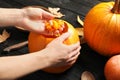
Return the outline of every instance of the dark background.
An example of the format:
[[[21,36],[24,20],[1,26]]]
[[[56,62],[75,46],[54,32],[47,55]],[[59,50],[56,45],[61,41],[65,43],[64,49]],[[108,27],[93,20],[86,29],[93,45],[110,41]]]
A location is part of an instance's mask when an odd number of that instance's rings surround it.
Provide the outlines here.
[[[18,79],[19,80],[80,80],[81,74],[84,71],[89,71],[95,76],[96,80],[105,80],[104,75],[104,66],[108,58],[100,55],[94,51],[85,43],[86,44],[82,44],[81,54],[75,64],[68,70],[63,73],[59,74],[52,74],[44,72],[40,70],[33,73],[27,75]],[[62,10],[59,11],[66,15],[62,18],[70,23],[75,27],[81,27],[77,22],[77,15],[79,15],[84,21],[85,16],[90,9],[95,5],[101,2],[106,2],[111,0],[0,0],[0,7],[7,8],[21,8],[27,6],[32,6],[34,5],[48,7],[58,7]],[[12,26],[8,28],[0,28],[0,33],[2,33],[3,29],[6,29],[11,35],[9,39],[8,39],[4,42],[0,44],[0,55],[2,56],[6,56],[19,55],[28,53],[28,47],[26,46],[16,50],[8,52],[3,52],[3,49],[8,46],[12,45],[16,43],[24,41],[28,39],[29,32],[22,31]]]

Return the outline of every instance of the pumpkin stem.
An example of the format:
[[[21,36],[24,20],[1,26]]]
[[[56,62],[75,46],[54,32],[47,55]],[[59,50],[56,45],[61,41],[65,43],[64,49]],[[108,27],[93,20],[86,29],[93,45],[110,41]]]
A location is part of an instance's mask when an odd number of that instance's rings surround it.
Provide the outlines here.
[[[111,11],[114,13],[119,14],[120,12],[120,0],[115,0],[115,3]]]

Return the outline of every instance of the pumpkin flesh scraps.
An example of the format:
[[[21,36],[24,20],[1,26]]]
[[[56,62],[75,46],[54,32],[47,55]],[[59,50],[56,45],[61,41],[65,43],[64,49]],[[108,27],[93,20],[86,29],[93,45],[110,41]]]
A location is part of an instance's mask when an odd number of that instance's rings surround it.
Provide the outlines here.
[[[64,33],[68,31],[68,26],[67,25],[64,21],[60,20],[56,20],[58,19],[54,20],[50,20],[49,22],[45,22],[45,26],[47,26],[45,28],[47,29],[45,29],[48,34],[43,34],[44,36],[49,37],[53,37],[51,38],[57,37]]]

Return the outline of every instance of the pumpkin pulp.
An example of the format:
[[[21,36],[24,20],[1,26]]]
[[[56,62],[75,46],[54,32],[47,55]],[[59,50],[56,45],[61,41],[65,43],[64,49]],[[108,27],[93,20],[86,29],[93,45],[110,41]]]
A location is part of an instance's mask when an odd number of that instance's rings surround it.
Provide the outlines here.
[[[61,20],[55,19],[53,20],[48,21],[50,22],[45,22],[45,24],[46,28],[45,26],[46,30],[45,28],[46,32],[48,32],[48,34],[42,34],[47,37],[51,37],[54,38],[59,36],[64,33],[68,31],[68,27],[66,23]]]

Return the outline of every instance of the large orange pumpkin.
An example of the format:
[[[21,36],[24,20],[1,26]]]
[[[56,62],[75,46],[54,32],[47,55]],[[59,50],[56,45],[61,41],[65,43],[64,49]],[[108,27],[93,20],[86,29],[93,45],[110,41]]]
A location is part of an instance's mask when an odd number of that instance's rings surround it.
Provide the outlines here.
[[[40,51],[40,50],[45,48],[47,44],[57,37],[64,33],[68,31],[69,33],[70,31],[71,35],[68,39],[63,42],[68,45],[73,44],[79,41],[79,38],[78,33],[74,28],[72,25],[67,22],[63,20],[57,19],[52,19],[54,20],[50,20],[49,22],[46,22],[46,30],[49,30],[50,32],[56,30],[57,30],[60,32],[56,34],[58,35],[54,34],[56,35],[52,34],[54,35],[44,35],[31,32],[30,33],[29,37],[28,42],[29,51],[31,52]],[[68,66],[57,67],[47,68],[43,70],[50,73],[59,73],[63,72],[71,67],[73,65],[70,65]],[[58,29],[63,26],[64,24],[64,27],[62,31]]]
[[[117,54],[119,54],[120,52],[120,0],[116,0],[115,4],[114,2],[104,2],[100,3],[92,8],[88,13],[85,18],[84,23],[84,33],[85,39],[89,46],[97,52],[105,56],[111,56]]]

